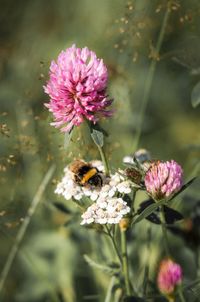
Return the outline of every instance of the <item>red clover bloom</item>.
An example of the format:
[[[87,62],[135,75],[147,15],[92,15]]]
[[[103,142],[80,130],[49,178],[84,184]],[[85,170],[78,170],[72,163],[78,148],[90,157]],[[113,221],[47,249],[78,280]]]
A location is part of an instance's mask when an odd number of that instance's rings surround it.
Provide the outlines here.
[[[61,127],[61,132],[69,132],[73,126],[78,126],[86,119],[94,123],[98,121],[100,117],[108,117],[112,115],[112,111],[106,108],[111,105],[112,100],[108,99],[106,92],[106,90],[108,75],[107,69],[102,59],[97,58],[96,54],[86,47],[82,49],[78,48],[74,44],[73,46],[60,53],[56,62],[52,60],[50,68],[50,78],[43,90],[50,96],[50,102],[45,105],[54,116],[54,122],[50,124],[58,128]]]
[[[168,198],[180,190],[183,184],[183,171],[180,165],[173,160],[170,161],[164,162],[162,162],[158,161],[152,164],[146,174],[144,179],[146,188],[148,193],[154,198],[158,200],[165,198]]]
[[[168,295],[174,292],[176,286],[180,284],[182,280],[182,269],[180,265],[174,262],[170,259],[166,259],[161,262],[158,275],[157,280],[158,287],[161,292]]]

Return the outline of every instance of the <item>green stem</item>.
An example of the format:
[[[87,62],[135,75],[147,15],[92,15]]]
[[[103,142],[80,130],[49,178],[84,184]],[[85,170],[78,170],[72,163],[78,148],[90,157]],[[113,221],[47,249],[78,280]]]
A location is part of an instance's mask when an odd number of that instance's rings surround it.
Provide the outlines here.
[[[139,113],[138,124],[136,133],[134,146],[134,150],[137,150],[139,143],[141,135],[142,130],[142,126],[145,112],[149,98],[150,93],[154,76],[157,63],[157,60],[153,57],[148,71],[147,76],[145,83],[143,96],[141,102],[141,108]],[[167,24],[170,13],[170,1],[169,1],[163,20],[161,28],[155,49],[156,54],[159,56],[159,55],[163,40]]]
[[[103,147],[102,147],[98,145],[97,145],[101,158],[102,161],[104,166],[106,176],[109,176],[110,172],[109,174],[109,167],[108,163]]]
[[[121,265],[122,265],[122,258],[119,251],[115,240],[112,234],[111,233],[111,232],[107,225],[105,225],[105,227],[107,231],[107,233],[111,240],[112,240],[113,246],[117,255]]]
[[[137,189],[133,188],[132,197],[132,203],[131,207],[132,211],[130,212],[134,213],[134,207],[135,199],[137,191]]]
[[[148,260],[145,266],[145,273],[143,285],[144,289],[144,296],[146,296],[147,292],[148,285],[149,279],[149,261],[151,249],[151,244],[152,230],[151,225],[150,225],[147,230],[147,248]]]
[[[164,208],[162,204],[161,206],[161,214],[162,230],[164,239],[164,243],[165,251],[167,256],[170,256],[169,248],[168,244],[167,231],[165,221]]]
[[[112,300],[111,301],[113,293],[113,289],[115,282],[116,278],[117,277],[113,276],[112,277],[109,284],[107,292],[105,299],[105,302],[111,302]]]
[[[182,289],[182,288],[180,285],[178,288],[178,294],[181,302],[186,302],[186,301],[183,294]]]
[[[126,231],[122,230],[120,230],[121,232],[121,241],[122,259],[123,273],[125,281],[125,285],[126,295],[129,296],[131,295],[131,290],[129,278],[129,272],[128,261],[127,248],[127,244]]]

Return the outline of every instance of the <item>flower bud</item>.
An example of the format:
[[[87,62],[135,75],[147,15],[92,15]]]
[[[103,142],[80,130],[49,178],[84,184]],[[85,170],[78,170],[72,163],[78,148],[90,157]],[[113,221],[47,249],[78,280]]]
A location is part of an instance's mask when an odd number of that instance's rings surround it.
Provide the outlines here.
[[[169,258],[162,260],[162,261],[160,265],[157,280],[157,284],[160,291],[164,294],[169,295],[173,293],[177,285],[179,285],[182,281],[182,270],[181,266],[173,261],[173,260]]]
[[[126,231],[130,225],[131,221],[132,220],[128,217],[124,217],[126,218],[122,218],[119,223],[119,226],[122,231]]]

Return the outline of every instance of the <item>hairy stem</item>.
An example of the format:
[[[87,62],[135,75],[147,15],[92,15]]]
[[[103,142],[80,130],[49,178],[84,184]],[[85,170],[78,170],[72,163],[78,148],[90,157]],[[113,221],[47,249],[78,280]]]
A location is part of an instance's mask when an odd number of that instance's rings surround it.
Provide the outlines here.
[[[139,113],[137,129],[136,133],[134,146],[134,150],[137,150],[139,143],[141,135],[142,130],[142,126],[145,112],[149,98],[153,80],[157,63],[157,59],[156,58],[152,58],[145,83],[143,96],[141,102],[141,108]],[[156,45],[155,50],[155,52],[159,58],[159,55],[164,37],[167,24],[170,13],[170,2],[169,0],[166,10],[161,27],[161,28]]]
[[[164,208],[162,204],[161,206],[161,219],[162,231],[164,239],[164,245],[165,251],[167,256],[170,256],[169,248],[168,244],[167,231],[165,221]]]
[[[107,233],[111,240],[113,244],[113,246],[117,255],[118,258],[120,262],[121,265],[122,263],[122,258],[120,254],[119,250],[113,235],[112,234],[110,230],[106,224],[105,227],[107,231]]]
[[[109,176],[110,172],[109,174],[109,167],[108,162],[106,157],[105,152],[103,148],[104,147],[102,147],[98,145],[97,145],[101,158],[102,161],[104,166],[106,176]]]
[[[122,258],[122,262],[123,272],[125,283],[125,287],[126,295],[129,296],[131,295],[131,290],[129,276],[128,258],[127,251],[127,244],[126,231],[121,229],[121,242]]]
[[[149,262],[151,250],[151,244],[152,230],[151,225],[150,225],[147,230],[147,248],[148,260],[145,266],[145,272],[144,270],[145,274],[143,284],[144,290],[144,294],[146,297],[148,287],[149,277]]]

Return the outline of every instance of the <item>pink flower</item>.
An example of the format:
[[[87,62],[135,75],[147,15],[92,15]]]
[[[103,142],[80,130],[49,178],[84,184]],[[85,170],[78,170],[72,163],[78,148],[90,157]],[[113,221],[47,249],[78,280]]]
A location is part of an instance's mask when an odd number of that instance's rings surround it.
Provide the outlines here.
[[[158,287],[161,292],[165,294],[170,294],[173,292],[174,292],[176,286],[180,284],[182,280],[182,269],[180,265],[174,262],[170,259],[166,259],[162,261],[160,265],[157,280]]]
[[[165,162],[162,162],[158,161],[152,164],[146,174],[144,179],[146,188],[149,194],[154,198],[158,200],[160,199],[167,198],[174,194],[175,193],[180,190],[183,184],[183,171],[180,165],[178,164],[173,160]]]
[[[98,121],[101,116],[108,117],[112,115],[112,111],[106,109],[113,102],[108,97],[106,93],[107,80],[108,76],[107,69],[102,59],[97,58],[95,53],[86,47],[82,49],[78,48],[74,45],[71,47],[60,53],[56,62],[52,60],[50,68],[50,78],[45,87],[44,85],[44,90],[50,97],[50,102],[45,105],[54,116],[54,122],[50,124],[56,127],[62,127],[60,131],[69,132],[73,126],[78,126],[86,119],[95,123]]]

